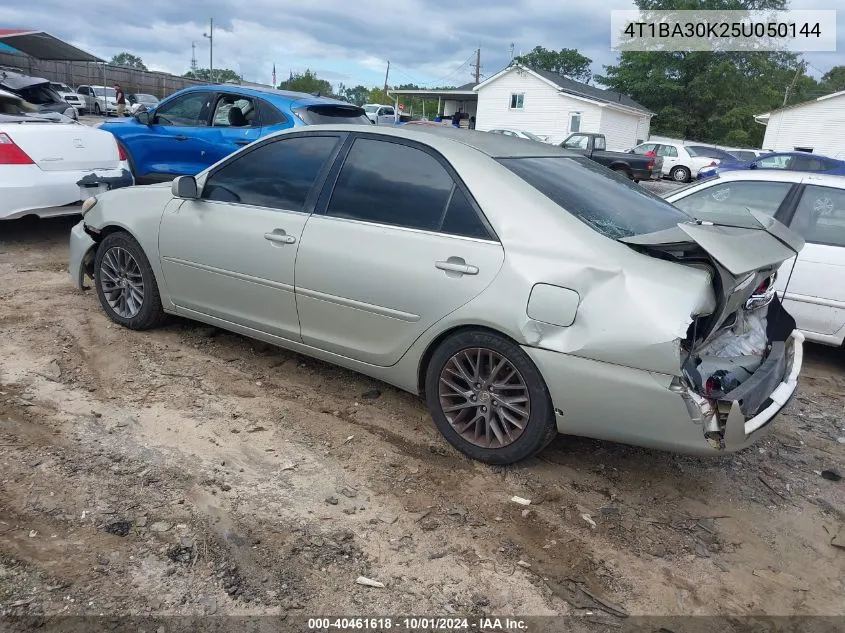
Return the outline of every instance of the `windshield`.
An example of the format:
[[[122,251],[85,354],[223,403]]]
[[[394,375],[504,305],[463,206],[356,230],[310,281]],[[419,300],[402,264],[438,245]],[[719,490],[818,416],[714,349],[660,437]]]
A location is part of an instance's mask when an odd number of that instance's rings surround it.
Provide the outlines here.
[[[56,83],[54,82],[49,85],[55,90],[61,92],[72,92],[72,91],[67,85],[60,83]]]
[[[157,103],[158,99],[155,96],[147,94],[135,94],[137,101],[144,103]]]
[[[115,97],[116,93],[114,88],[95,87],[94,90],[96,95],[98,96]]]
[[[542,139],[535,135],[530,132],[523,130],[522,133],[524,136],[531,140],[542,142]]]
[[[362,108],[355,106],[333,105],[327,104],[325,105],[315,105],[297,108],[294,109],[294,113],[305,123],[309,125],[322,124],[372,124],[366,116]]]
[[[685,146],[685,148],[691,157],[697,157],[716,158],[724,160],[735,161],[735,157],[727,152],[712,147],[702,146]]]
[[[728,152],[741,161],[754,161],[757,157],[755,153],[751,151],[737,150],[733,150]]]
[[[580,157],[540,157],[500,159],[499,162],[574,216],[605,236],[614,239],[655,232],[673,227],[679,223],[693,221],[690,216],[629,180],[586,158]]]
[[[376,113],[379,107],[378,105],[365,105],[364,108],[365,112],[370,113]]]

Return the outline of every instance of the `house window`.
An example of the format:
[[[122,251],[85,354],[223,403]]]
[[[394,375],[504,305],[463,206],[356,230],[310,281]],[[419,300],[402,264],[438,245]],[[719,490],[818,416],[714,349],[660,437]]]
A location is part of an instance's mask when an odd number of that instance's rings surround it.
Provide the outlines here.
[[[794,151],[799,152],[813,153],[813,148],[803,147],[796,147],[795,146]]]
[[[572,133],[580,132],[581,120],[581,112],[570,112],[569,127],[569,132]]]
[[[512,93],[510,96],[510,109],[523,109],[524,105],[524,93]]]

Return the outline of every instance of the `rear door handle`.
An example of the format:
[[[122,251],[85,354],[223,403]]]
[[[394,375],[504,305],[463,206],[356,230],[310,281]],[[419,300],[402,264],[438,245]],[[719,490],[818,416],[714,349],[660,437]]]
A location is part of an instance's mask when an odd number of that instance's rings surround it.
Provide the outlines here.
[[[239,139],[241,140],[236,140],[235,143],[237,145],[244,146],[250,144],[252,141],[244,139]]]
[[[184,141],[188,140],[188,137],[184,135],[177,135],[173,137],[173,138],[178,141]]]
[[[445,261],[438,261],[434,264],[436,268],[447,272],[470,275],[476,275],[479,271],[478,267],[472,265],[468,265],[462,258],[456,257],[451,257]]]
[[[275,229],[274,231],[265,233],[264,238],[272,242],[282,244],[292,244],[296,242],[296,237],[291,235],[287,235],[285,231],[281,229]]]

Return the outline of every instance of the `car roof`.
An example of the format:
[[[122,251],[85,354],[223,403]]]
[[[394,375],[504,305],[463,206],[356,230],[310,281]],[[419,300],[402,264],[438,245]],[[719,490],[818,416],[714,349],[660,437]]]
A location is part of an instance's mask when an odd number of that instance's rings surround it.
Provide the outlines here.
[[[769,170],[759,169],[757,170],[733,170],[718,173],[712,180],[708,178],[708,182],[750,181],[765,181],[791,183],[798,183],[804,181],[814,184],[821,184],[845,189],[845,176],[833,175],[816,172],[810,172],[787,170]]]
[[[247,96],[264,98],[272,102],[282,102],[286,103],[295,102],[302,106],[318,104],[336,104],[351,107],[359,107],[350,103],[329,97],[299,92],[282,90],[272,88],[250,87],[240,86],[236,84],[217,84],[213,85],[192,86],[173,94],[178,94],[184,91],[200,91],[227,92]]]
[[[315,126],[322,131],[356,132],[374,136],[387,136],[417,141],[437,149],[447,150],[451,144],[459,144],[476,150],[492,158],[562,157],[581,157],[581,154],[565,150],[555,145],[547,144],[516,137],[512,137],[473,130],[459,129],[447,125],[381,126],[377,130],[367,126],[352,125],[323,125]],[[300,128],[278,132],[272,136],[282,135],[304,130]],[[306,130],[315,130],[312,126]]]

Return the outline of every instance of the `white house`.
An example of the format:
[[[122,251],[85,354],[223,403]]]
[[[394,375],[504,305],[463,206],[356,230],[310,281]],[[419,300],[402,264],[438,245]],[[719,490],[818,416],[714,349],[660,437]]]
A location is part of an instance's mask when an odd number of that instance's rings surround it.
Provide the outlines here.
[[[845,91],[841,91],[754,117],[756,121],[767,126],[762,147],[776,151],[806,151],[838,158],[845,158]]]
[[[505,128],[525,130],[538,135],[547,135],[551,142],[559,143],[573,132],[597,132],[606,135],[608,149],[620,150],[627,149],[649,138],[650,119],[654,114],[625,95],[591,86],[547,71],[538,71],[516,64],[508,67],[475,86],[474,90],[478,96],[476,129],[485,130]]]

